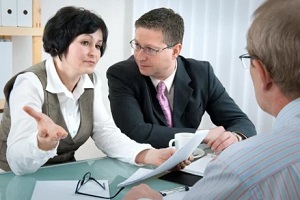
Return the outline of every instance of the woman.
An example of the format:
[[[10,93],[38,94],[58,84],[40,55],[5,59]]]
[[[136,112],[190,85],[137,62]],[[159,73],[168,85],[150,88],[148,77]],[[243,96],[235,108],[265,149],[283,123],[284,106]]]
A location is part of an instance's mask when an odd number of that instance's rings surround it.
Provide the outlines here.
[[[27,69],[13,77],[6,85],[4,90],[7,102],[3,115],[0,131],[0,168],[6,170],[12,170],[15,174],[20,175],[34,172],[44,165],[75,161],[74,152],[91,136],[98,148],[111,157],[134,164],[146,164],[159,165],[167,159],[175,152],[171,149],[153,149],[149,144],[139,144],[122,134],[106,111],[102,100],[101,83],[98,76],[94,72],[96,64],[105,51],[108,34],[107,28],[103,20],[95,14],[82,8],[70,7],[63,7],[46,23],[43,38],[44,51],[51,54],[51,58]],[[187,160],[182,166],[190,162]]]

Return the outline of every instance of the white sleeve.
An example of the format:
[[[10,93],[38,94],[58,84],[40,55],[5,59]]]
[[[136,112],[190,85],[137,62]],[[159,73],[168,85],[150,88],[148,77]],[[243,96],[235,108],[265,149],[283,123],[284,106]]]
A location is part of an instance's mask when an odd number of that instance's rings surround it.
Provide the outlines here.
[[[92,137],[94,140],[97,147],[110,157],[114,158],[118,158],[118,159],[132,164],[136,164],[135,161],[137,154],[143,150],[153,148],[148,144],[140,144],[131,139],[121,132],[119,128],[115,124],[111,116],[107,111],[104,104],[102,97],[101,81],[97,75],[94,78],[95,87],[94,90],[94,114],[93,133]]]
[[[39,149],[37,145],[37,124],[34,118],[33,118],[23,111],[23,108],[25,105],[30,106],[37,111],[41,112],[42,107],[44,100],[44,94],[42,86],[40,81],[36,75],[30,72],[26,72],[28,73],[21,74],[17,77],[12,90],[10,94],[9,101],[10,112],[11,118],[11,128],[8,136],[7,145],[7,152],[6,154],[9,165],[11,169],[15,174],[20,175],[34,172],[47,162],[48,159],[54,157],[56,154],[56,149],[49,151],[44,151]]]

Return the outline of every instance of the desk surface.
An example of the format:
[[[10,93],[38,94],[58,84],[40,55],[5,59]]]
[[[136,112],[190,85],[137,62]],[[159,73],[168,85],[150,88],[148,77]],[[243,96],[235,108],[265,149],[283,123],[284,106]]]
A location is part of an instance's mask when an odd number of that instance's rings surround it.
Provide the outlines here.
[[[0,174],[0,200],[20,199],[24,200],[31,199],[32,193],[34,189],[36,181],[41,180],[80,180],[86,172],[91,172],[92,176],[97,179],[104,179],[109,181],[110,186],[110,191],[111,195],[115,193],[118,189],[117,184],[121,182],[132,175],[139,167],[110,158],[100,158],[98,159],[92,159],[88,160],[56,165],[47,167],[42,167],[35,173],[22,176],[16,176],[12,173],[6,173]],[[158,190],[162,190],[175,187],[180,186],[179,184],[166,181],[154,177],[143,181],[143,183],[150,185],[153,189]],[[138,183],[133,185],[127,186],[115,199],[122,199],[128,190],[133,186],[140,184]]]

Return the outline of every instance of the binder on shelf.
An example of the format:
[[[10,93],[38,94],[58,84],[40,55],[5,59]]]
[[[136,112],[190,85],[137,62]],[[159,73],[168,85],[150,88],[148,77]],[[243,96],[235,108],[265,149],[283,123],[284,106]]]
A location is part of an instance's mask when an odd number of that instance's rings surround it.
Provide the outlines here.
[[[17,0],[1,0],[1,10],[2,26],[17,26]]]
[[[17,26],[24,27],[32,27],[32,0],[17,0]]]
[[[0,58],[1,62],[0,71],[0,99],[4,99],[4,97],[3,90],[6,83],[12,76],[13,66],[13,55],[12,42],[8,40],[0,40],[0,53],[1,51]]]

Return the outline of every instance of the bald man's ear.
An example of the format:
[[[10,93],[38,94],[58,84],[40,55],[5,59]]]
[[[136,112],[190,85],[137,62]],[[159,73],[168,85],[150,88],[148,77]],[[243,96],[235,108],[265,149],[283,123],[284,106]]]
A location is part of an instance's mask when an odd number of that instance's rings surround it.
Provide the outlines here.
[[[262,89],[264,90],[268,90],[272,87],[274,83],[270,76],[270,74],[265,67],[264,63],[261,60],[257,59],[253,59],[252,62],[253,66],[255,67],[258,72],[258,74],[260,77],[262,85]]]

